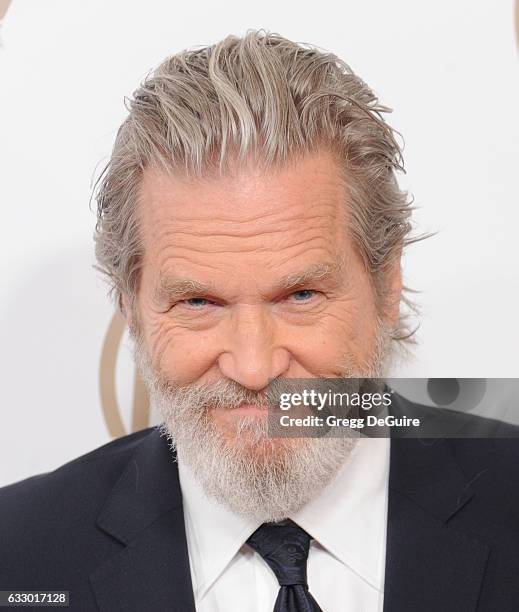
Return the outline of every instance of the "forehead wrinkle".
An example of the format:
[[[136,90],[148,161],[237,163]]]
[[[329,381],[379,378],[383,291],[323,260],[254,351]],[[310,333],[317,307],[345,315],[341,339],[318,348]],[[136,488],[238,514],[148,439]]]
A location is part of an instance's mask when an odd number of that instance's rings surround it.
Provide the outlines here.
[[[221,236],[212,236],[213,240],[200,241],[196,244],[184,244],[180,242],[173,247],[175,259],[184,259],[188,261],[197,261],[197,256],[205,256],[243,254],[255,254],[269,252],[275,257],[278,263],[285,259],[287,251],[292,254],[287,259],[293,259],[296,250],[298,254],[308,252],[312,249],[325,249],[327,242],[325,238],[319,235],[306,235],[294,237],[289,243],[289,237],[283,236],[279,237],[276,243],[264,240],[264,235],[258,235],[248,239],[237,238],[229,241],[220,240]],[[204,267],[211,267],[210,263],[202,260]],[[212,267],[218,269],[217,265]]]
[[[321,228],[328,229],[335,227],[337,223],[336,215],[327,216],[324,212],[310,214],[306,213],[301,215],[286,215],[277,219],[275,223],[263,216],[259,220],[264,221],[255,225],[248,219],[224,219],[212,216],[201,219],[189,217],[174,219],[169,223],[170,219],[160,223],[155,223],[158,227],[155,233],[158,241],[169,240],[173,237],[204,238],[210,237],[221,238],[251,238],[277,234],[285,234],[294,228],[295,223],[300,231],[317,231]]]

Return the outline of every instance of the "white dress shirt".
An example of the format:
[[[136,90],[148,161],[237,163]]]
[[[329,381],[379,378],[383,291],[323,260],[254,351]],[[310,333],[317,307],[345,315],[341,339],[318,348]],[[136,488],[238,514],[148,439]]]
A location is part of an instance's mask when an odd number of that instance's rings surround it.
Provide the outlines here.
[[[384,583],[390,439],[384,438],[360,438],[350,458],[330,485],[300,511],[289,517],[312,536],[307,567],[309,590],[324,612],[382,612]],[[182,490],[187,542],[196,608],[197,612],[272,612],[279,588],[276,577],[262,558],[245,543],[248,538],[261,524],[236,514],[206,496],[188,468],[179,462],[180,485]]]

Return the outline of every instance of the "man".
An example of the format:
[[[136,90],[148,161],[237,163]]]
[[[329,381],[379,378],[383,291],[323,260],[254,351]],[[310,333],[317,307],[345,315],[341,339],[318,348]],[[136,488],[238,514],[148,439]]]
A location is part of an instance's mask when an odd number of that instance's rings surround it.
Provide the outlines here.
[[[97,192],[96,255],[133,334],[136,363],[163,418],[162,426],[126,436],[56,470],[7,487],[0,492],[0,581],[2,589],[68,590],[73,610],[279,611],[509,611],[518,609],[517,444],[512,440],[397,440],[350,437],[269,437],[267,422],[267,389],[271,380],[383,376],[397,344],[410,337],[402,312],[401,251],[409,239],[411,206],[394,177],[402,165],[399,147],[372,90],[336,57],[268,33],[250,32],[243,38],[229,37],[212,47],[181,53],[166,60],[135,93]],[[419,408],[396,401],[403,412]]]

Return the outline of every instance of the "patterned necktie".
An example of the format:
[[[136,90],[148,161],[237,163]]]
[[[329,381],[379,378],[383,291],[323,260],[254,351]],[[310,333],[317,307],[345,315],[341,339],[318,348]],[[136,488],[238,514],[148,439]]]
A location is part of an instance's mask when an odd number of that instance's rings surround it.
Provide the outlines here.
[[[247,542],[255,551],[259,553],[275,574],[280,586],[273,612],[323,612],[308,590],[307,577],[307,561],[311,536],[292,521],[288,519],[277,523],[265,523],[254,532]]]

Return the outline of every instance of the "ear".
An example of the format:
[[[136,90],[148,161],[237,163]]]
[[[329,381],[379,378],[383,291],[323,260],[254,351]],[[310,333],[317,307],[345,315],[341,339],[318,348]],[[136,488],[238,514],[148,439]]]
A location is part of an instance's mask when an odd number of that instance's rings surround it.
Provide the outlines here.
[[[128,327],[131,331],[133,323],[132,314],[132,310],[130,306],[130,301],[128,297],[125,293],[121,293],[120,300],[120,308],[123,315],[126,319]]]
[[[394,329],[398,322],[400,311],[400,306],[403,286],[402,282],[401,263],[401,255],[402,249],[400,248],[394,260],[387,270],[387,280],[386,284],[387,298],[386,302],[387,322],[390,329]]]

